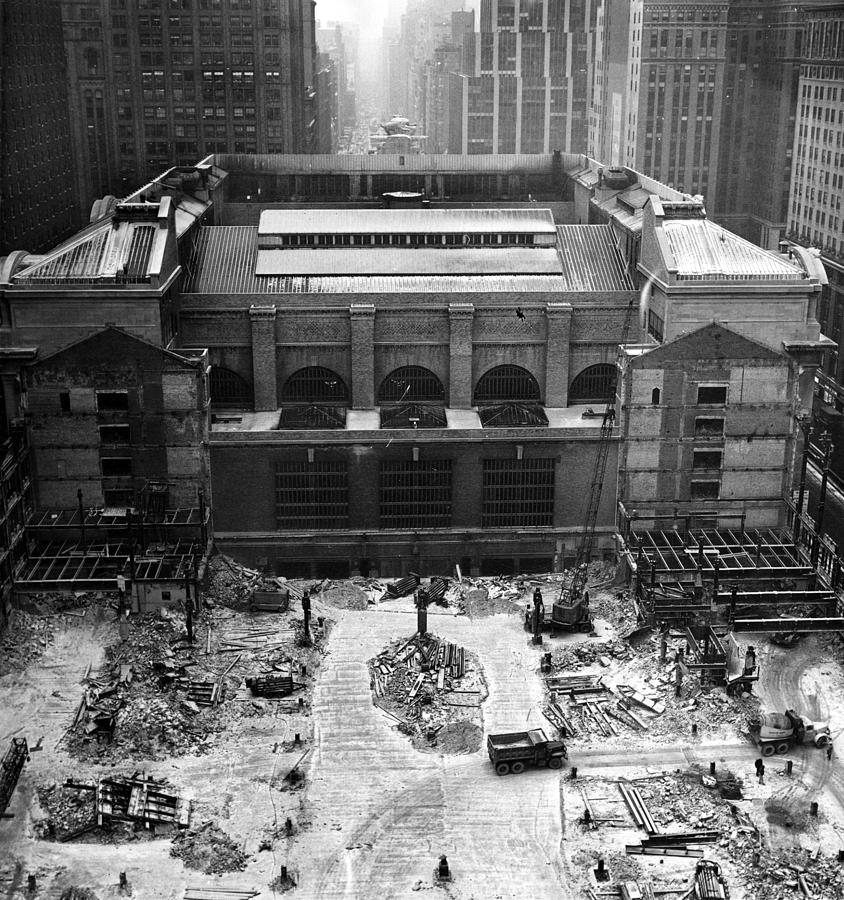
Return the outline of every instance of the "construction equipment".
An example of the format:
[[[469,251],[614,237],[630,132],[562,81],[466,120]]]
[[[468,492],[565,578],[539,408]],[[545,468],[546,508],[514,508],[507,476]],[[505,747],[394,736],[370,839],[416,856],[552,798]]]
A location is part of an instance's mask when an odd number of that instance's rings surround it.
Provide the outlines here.
[[[615,420],[616,402],[617,372],[622,360],[623,347],[627,342],[631,321],[635,308],[635,300],[631,300],[626,313],[616,361],[617,367],[603,416],[583,529],[577,548],[572,577],[568,585],[564,585],[558,599],[553,605],[551,614],[552,632],[557,628],[567,630],[592,630],[587,602],[584,606],[582,599],[588,576],[588,564],[591,557],[599,508]],[[589,628],[584,627],[588,619],[590,623]]]
[[[562,741],[550,741],[542,729],[534,729],[527,731],[489,735],[487,742],[488,754],[497,775],[516,774],[522,773],[527,765],[544,766],[553,769],[560,769],[568,756],[566,746]]]
[[[705,859],[700,859],[696,866],[693,892],[692,896],[697,900],[729,900],[729,890],[721,872],[720,866],[717,862]]]
[[[588,633],[593,630],[594,625],[589,613],[589,599],[588,592],[584,593],[583,597],[570,604],[562,605],[555,603],[549,613],[545,609],[539,589],[534,592],[534,598],[533,606],[528,606],[525,611],[524,629],[528,631],[550,630],[553,635],[557,630],[576,631]]]
[[[751,723],[751,734],[758,745],[763,756],[767,757],[777,754],[786,754],[793,745],[810,744],[820,748],[826,747],[831,741],[829,725],[809,722],[791,710],[786,710],[784,714],[778,713],[764,713],[756,720]]]

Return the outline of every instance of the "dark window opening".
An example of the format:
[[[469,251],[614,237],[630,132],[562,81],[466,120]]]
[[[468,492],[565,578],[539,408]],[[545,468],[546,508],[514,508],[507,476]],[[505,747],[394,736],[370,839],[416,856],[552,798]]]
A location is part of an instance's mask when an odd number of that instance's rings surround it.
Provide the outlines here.
[[[652,405],[659,405],[660,401],[660,396],[661,396],[659,387],[652,390],[651,401]]]
[[[109,425],[109,426],[99,426],[100,440],[101,444],[128,444],[130,441],[130,425]]]
[[[452,464],[450,460],[407,461],[382,461],[380,476],[380,512],[382,528],[408,529],[449,527],[451,523]]]
[[[722,463],[722,451],[693,451],[693,469],[705,469],[720,468]]]
[[[647,328],[649,334],[661,343],[664,338],[664,320],[651,310],[649,310]]]
[[[532,374],[524,368],[513,365],[502,365],[489,370],[479,379],[474,392],[473,404],[497,403],[516,401],[541,402],[541,395],[538,383]]]
[[[542,458],[515,460],[483,460],[483,494],[482,527],[504,527],[549,526],[553,524],[555,459]]]
[[[101,412],[116,412],[128,410],[128,392],[124,391],[113,391],[109,392],[101,391],[96,393],[96,400],[97,410]]]
[[[314,366],[300,369],[288,378],[282,390],[282,402],[289,403],[327,404],[344,405],[348,403],[348,388],[338,374],[327,368]]]
[[[209,378],[209,386],[212,405],[217,407],[226,406],[243,407],[252,405],[252,393],[248,382],[236,372],[220,366],[211,366]]]
[[[434,402],[443,403],[445,398],[445,392],[441,381],[434,373],[424,367],[416,366],[405,366],[390,373],[383,381],[379,389],[377,400],[377,404],[394,403]]]
[[[134,493],[130,490],[103,490],[105,508],[125,508],[134,506]]]
[[[71,413],[71,401],[69,392],[61,392],[59,395],[60,405],[60,409],[62,413]]]
[[[698,386],[697,404],[725,404],[727,397],[727,386]]]
[[[112,458],[101,458],[102,474],[106,477],[123,477],[132,475],[132,458],[127,458],[114,457]]]
[[[480,576],[492,577],[504,575],[515,575],[515,560],[511,558],[482,558],[480,562]]]
[[[585,369],[577,375],[570,386],[568,400],[569,404],[575,404],[610,401],[615,390],[617,369],[614,364],[596,364]]]
[[[281,462],[276,465],[276,521],[278,530],[319,529],[348,528],[348,475],[346,462]]]
[[[720,482],[716,481],[691,481],[690,494],[691,499],[718,500],[720,493]]]
[[[695,437],[701,437],[722,438],[724,434],[724,418],[696,418],[694,432]]]

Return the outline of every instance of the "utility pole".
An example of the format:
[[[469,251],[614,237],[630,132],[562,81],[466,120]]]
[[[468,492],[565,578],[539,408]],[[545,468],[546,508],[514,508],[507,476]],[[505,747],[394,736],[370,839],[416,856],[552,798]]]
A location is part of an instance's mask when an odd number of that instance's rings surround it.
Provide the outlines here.
[[[191,576],[191,567],[186,559],[184,565],[185,587],[185,600],[186,622],[188,644],[193,644],[193,607],[190,590]]]
[[[815,522],[815,538],[812,549],[811,562],[813,569],[817,566],[824,519],[827,485],[833,444],[829,431],[824,431],[821,437],[821,445],[823,452],[823,466],[819,502]]]
[[[806,474],[810,445],[810,441],[813,431],[813,427],[811,417],[807,415],[799,421],[803,436],[803,447],[800,474],[798,499],[797,504],[797,513],[794,528],[794,540],[795,544],[799,542],[805,490]]]

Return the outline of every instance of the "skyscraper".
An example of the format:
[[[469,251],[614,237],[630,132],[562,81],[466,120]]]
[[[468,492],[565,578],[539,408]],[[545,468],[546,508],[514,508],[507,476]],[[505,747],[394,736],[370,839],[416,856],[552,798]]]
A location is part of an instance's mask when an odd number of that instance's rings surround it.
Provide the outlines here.
[[[456,153],[547,153],[555,149],[573,152],[581,151],[587,146],[588,118],[592,87],[591,71],[599,0],[481,0],[480,32],[467,37],[463,73],[454,78],[449,152]]]
[[[80,224],[78,199],[74,191],[72,147],[68,108],[60,0],[47,0],[36,5],[29,0],[0,0],[0,254],[20,248],[38,252],[54,245]]]
[[[133,186],[172,165],[192,162],[210,152],[307,152],[313,148],[315,112],[315,37],[314,4],[308,0],[280,0],[269,5],[252,0],[173,0],[166,6],[146,0],[88,0],[62,3],[69,70],[69,96],[74,145],[78,147],[77,176],[79,192],[86,202],[108,193],[124,194]]]

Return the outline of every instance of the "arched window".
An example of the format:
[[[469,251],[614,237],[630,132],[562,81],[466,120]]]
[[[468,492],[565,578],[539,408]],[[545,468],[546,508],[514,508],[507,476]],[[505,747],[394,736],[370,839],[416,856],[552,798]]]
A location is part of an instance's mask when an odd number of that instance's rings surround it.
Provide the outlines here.
[[[348,389],[341,377],[329,368],[313,366],[300,369],[288,378],[283,388],[281,400],[287,403],[300,403],[345,405],[348,401]]]
[[[248,382],[235,372],[221,366],[212,366],[210,372],[210,389],[212,405],[220,407],[238,407],[253,406],[252,392]]]
[[[534,376],[524,368],[513,365],[501,365],[488,370],[479,380],[474,391],[474,404],[510,402],[517,401],[539,402],[541,398],[540,388]]]
[[[443,385],[439,378],[432,372],[424,367],[416,366],[405,366],[395,370],[384,378],[378,391],[377,404],[387,403],[444,402],[445,394]]]
[[[598,364],[588,367],[579,373],[570,386],[568,400],[569,404],[605,401],[610,399],[615,388],[616,376],[616,367],[612,364]]]
[[[659,405],[660,401],[660,389],[655,387],[652,391],[652,397],[651,401],[652,405]]]

